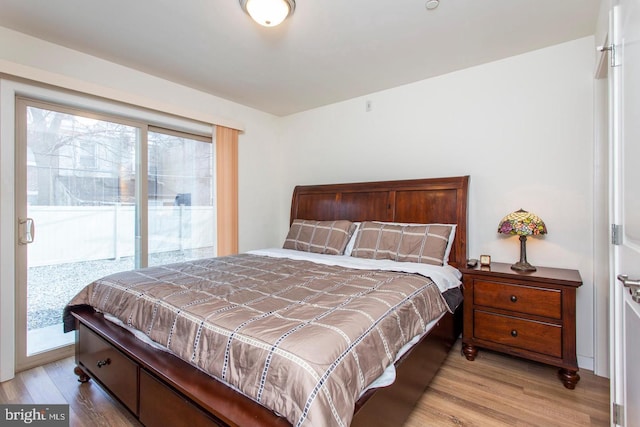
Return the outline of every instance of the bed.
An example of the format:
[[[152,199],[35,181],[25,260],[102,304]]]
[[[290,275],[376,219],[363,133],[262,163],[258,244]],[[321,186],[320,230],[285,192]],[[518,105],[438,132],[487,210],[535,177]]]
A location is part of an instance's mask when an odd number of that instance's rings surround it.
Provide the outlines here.
[[[87,301],[110,301],[96,309],[77,296],[65,310],[65,327],[76,330],[76,372],[81,382],[93,378],[147,426],[162,425],[278,426],[339,425],[366,426],[402,424],[444,360],[461,330],[461,311],[453,291],[444,292],[437,274],[401,272],[394,266],[383,271],[349,265],[337,267],[334,261],[318,264],[309,260],[291,261],[289,256],[257,252],[123,274],[86,287]],[[468,176],[443,178],[295,187],[293,194],[288,239],[295,245],[310,242],[298,239],[300,227],[313,223],[316,231],[328,224],[348,233],[347,241],[356,243],[352,253],[368,259],[364,230],[400,230],[408,236],[420,228],[409,224],[429,224],[426,235],[447,236],[447,225],[455,224],[455,239],[447,246],[445,259],[451,267],[463,267],[466,257]],[[242,301],[246,293],[252,304],[234,304],[231,311],[219,305],[220,298],[207,288],[205,297],[168,309],[162,301],[149,299],[147,286],[162,276],[181,287],[185,276],[200,276],[203,270],[224,274],[224,284],[243,278],[242,288],[227,292]],[[344,310],[325,310],[330,292],[316,292],[319,282],[340,290],[352,305],[357,301],[349,292],[364,294],[384,307],[390,307],[391,316],[361,315],[375,320],[363,334],[350,336],[351,318],[360,316],[360,306],[348,305],[349,316],[345,322]],[[301,278],[311,293],[300,297],[307,309],[324,308],[294,328],[280,321],[303,318],[301,302],[292,303],[291,294],[300,292],[300,286],[286,282],[292,277]],[[407,320],[400,314],[428,304],[437,314],[434,319]],[[366,388],[371,379],[382,378],[379,365],[386,365],[384,353],[388,353],[395,381],[382,380],[379,387]],[[168,349],[162,349],[133,335],[155,335],[155,325],[171,322],[158,339]],[[333,341],[344,341],[348,350],[340,349],[335,363],[320,352]],[[214,326],[202,320],[201,305],[212,306],[223,322]],[[278,284],[268,294],[263,286],[244,285],[248,270],[260,272],[251,280]],[[236,316],[240,305],[253,313],[235,326],[239,333],[224,322]],[[285,391],[314,397],[299,402],[281,398]],[[153,292],[170,294],[173,299],[190,292],[158,287]],[[302,330],[316,341],[305,342],[288,338]],[[333,380],[333,371],[345,370],[348,379]],[[257,363],[262,369],[251,375],[242,369]],[[381,347],[383,357],[367,357],[374,347]],[[259,317],[273,319],[277,322],[264,326],[255,321]],[[328,339],[316,330],[320,326],[334,335]],[[344,383],[356,383],[358,394],[344,387]],[[357,224],[361,240],[350,238]],[[175,325],[194,321],[181,331]],[[284,365],[284,359],[295,359],[296,365]],[[128,313],[118,323],[118,310]],[[287,307],[272,309],[284,299]],[[392,324],[393,334],[382,328]],[[414,338],[412,344],[404,345],[406,338]],[[438,288],[438,298],[429,293]],[[219,357],[204,357],[216,351]],[[216,341],[221,333],[227,341]],[[264,357],[252,353],[256,347]],[[403,296],[396,304],[395,293]],[[247,391],[246,382],[256,389]],[[251,328],[254,335],[243,335]],[[305,375],[316,376],[307,382]],[[403,346],[400,358],[395,354]],[[173,310],[166,317],[163,310]],[[147,309],[140,308],[149,300]],[[337,323],[329,323],[332,315]],[[144,330],[136,332],[132,325]]]

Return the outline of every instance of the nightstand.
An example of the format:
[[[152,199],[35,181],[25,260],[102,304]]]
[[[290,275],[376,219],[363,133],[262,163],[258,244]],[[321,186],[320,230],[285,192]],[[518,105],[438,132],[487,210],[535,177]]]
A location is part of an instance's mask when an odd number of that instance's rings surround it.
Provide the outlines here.
[[[489,267],[462,268],[464,288],[464,305],[463,352],[468,360],[474,361],[479,347],[490,349],[559,367],[558,376],[566,388],[574,389],[580,379],[576,355],[576,289],[583,284],[579,272],[575,270],[539,267],[533,272],[518,272],[511,269],[509,264],[493,262]]]

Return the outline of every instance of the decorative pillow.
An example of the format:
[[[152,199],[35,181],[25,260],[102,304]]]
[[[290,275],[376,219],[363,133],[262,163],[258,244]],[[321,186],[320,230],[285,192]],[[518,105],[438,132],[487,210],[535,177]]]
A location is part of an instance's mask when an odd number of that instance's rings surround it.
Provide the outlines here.
[[[429,225],[441,225],[450,227],[451,231],[448,237],[448,241],[443,260],[444,265],[448,264],[449,259],[456,233],[457,224],[450,224],[434,223]],[[351,255],[357,236],[358,227],[360,226],[360,222],[354,222],[357,226],[356,230],[350,240],[345,250],[345,255]],[[388,222],[381,222],[387,225],[415,226],[427,225],[428,224],[412,223]]]
[[[377,259],[388,259],[401,262],[411,262],[431,264],[443,266],[445,262],[445,255],[452,227],[448,225],[427,224],[417,225],[402,225],[377,222],[363,222],[359,229],[351,256],[362,258]]]
[[[297,219],[293,221],[282,248],[323,254],[342,255],[349,240],[357,226],[348,220],[325,221],[303,220]]]

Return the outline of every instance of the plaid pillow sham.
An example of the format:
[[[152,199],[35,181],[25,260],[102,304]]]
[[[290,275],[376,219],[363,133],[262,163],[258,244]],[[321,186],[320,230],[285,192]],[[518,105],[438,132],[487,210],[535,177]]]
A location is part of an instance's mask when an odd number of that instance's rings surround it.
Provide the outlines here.
[[[445,263],[444,259],[449,237],[451,233],[451,226],[435,224],[407,225],[390,224],[378,222],[363,222],[359,230],[351,256],[372,259],[388,259],[401,262],[411,262],[431,264],[441,266]]]
[[[355,224],[347,220],[325,221],[305,220],[295,219],[292,224],[284,243],[283,248],[323,254],[338,255],[342,255],[348,242],[356,228]]]

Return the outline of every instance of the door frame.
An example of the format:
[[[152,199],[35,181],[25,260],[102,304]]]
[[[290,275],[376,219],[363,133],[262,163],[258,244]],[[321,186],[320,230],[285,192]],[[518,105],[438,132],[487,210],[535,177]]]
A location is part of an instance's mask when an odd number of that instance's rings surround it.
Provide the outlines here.
[[[617,284],[615,278],[618,273],[619,246],[611,241],[610,248],[610,276],[609,280],[610,328],[610,425],[616,425],[615,405],[624,403],[624,389],[623,378],[624,366],[622,340],[623,332],[621,328],[622,324],[622,313],[616,308],[621,306],[619,298],[623,296]],[[620,146],[621,131],[620,127],[621,101],[619,93],[620,67],[609,67],[610,113],[609,121],[610,131],[609,154],[609,186],[610,190],[609,199],[609,216],[611,225],[621,224],[621,213],[617,207],[621,205],[618,199],[620,183],[620,156],[618,151]],[[617,18],[616,7],[617,0],[611,0],[609,16],[609,31],[608,46],[615,46],[617,36],[615,32],[617,28],[615,22]]]
[[[13,378],[15,373],[15,223],[15,143],[0,143],[0,181],[4,185],[0,185],[0,382]],[[0,141],[15,141],[15,109],[15,98],[22,85],[5,79],[0,79]]]

